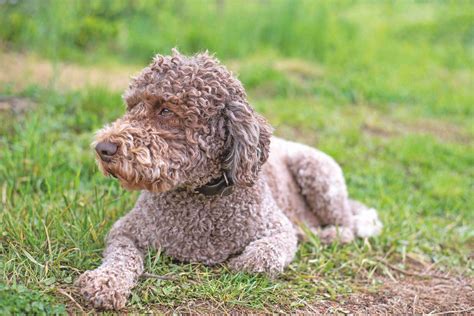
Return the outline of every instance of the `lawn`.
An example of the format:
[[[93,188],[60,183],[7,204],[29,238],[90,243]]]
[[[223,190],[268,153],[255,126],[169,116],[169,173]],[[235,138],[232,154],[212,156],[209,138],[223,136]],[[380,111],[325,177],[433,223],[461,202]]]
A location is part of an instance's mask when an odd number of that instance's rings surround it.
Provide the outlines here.
[[[90,145],[94,131],[125,112],[120,96],[129,76],[146,65],[154,53],[168,54],[176,44],[185,54],[208,49],[236,72],[246,88],[252,105],[271,121],[277,135],[311,145],[331,154],[343,167],[351,196],[378,209],[385,226],[381,236],[344,245],[323,246],[311,235],[300,246],[296,259],[279,278],[232,273],[224,266],[210,268],[197,264],[181,264],[155,251],[146,257],[147,276],[142,279],[129,300],[127,311],[196,312],[365,312],[418,313],[473,310],[474,262],[474,6],[471,2],[429,3],[282,1],[255,2],[231,1],[202,2],[178,1],[99,2],[63,1],[1,2],[0,7],[0,216],[0,314],[92,311],[78,295],[72,283],[82,271],[99,266],[104,237],[112,224],[132,207],[139,193],[124,191],[114,180],[99,174]],[[166,281],[153,276],[170,276]]]

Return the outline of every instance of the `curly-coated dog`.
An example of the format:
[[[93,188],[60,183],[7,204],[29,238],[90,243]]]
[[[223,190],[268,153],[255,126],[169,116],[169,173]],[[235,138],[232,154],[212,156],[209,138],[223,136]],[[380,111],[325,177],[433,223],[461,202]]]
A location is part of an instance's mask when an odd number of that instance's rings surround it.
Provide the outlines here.
[[[311,147],[272,137],[272,127],[250,106],[241,82],[215,58],[207,53],[187,57],[174,50],[172,56],[156,56],[151,64],[132,80],[124,95],[127,108],[125,115],[98,132],[94,142],[99,167],[104,174],[116,177],[124,188],[142,190],[134,209],[114,224],[106,239],[103,264],[95,270],[84,272],[76,282],[85,298],[97,308],[119,309],[125,306],[127,297],[144,269],[144,253],[151,248],[160,249],[173,258],[186,262],[199,262],[209,265],[224,263],[233,270],[268,274],[273,276],[281,272],[292,260],[296,252],[300,224],[307,224],[325,242],[333,241],[350,242],[355,236],[366,237],[378,234],[382,227],[375,210],[349,199],[341,168],[331,157]]]

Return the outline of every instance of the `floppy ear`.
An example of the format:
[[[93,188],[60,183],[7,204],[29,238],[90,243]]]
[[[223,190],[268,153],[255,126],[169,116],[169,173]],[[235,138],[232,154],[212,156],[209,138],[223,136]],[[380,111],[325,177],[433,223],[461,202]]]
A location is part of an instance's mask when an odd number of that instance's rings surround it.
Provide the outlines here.
[[[227,155],[224,161],[224,168],[234,183],[251,186],[257,179],[258,175],[263,163],[267,160],[269,152],[270,138],[272,133],[272,129],[265,119],[253,110],[248,104],[240,102],[230,102],[225,108],[226,121],[228,134],[226,143]]]

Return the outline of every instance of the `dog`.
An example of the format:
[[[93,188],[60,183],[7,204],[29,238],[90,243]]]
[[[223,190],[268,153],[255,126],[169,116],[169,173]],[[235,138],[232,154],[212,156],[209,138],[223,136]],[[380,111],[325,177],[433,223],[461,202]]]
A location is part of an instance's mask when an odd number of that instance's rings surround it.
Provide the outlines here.
[[[208,265],[224,264],[233,270],[277,276],[293,260],[303,224],[312,229],[325,244],[338,240],[344,244],[358,237],[375,236],[381,232],[382,225],[375,210],[349,198],[341,168],[331,157],[311,147],[272,136],[272,129],[268,122],[250,106],[242,83],[213,56],[206,52],[187,57],[174,49],[171,56],[158,56],[133,79],[123,96],[127,109],[125,115],[96,133],[93,144],[99,168],[105,175],[115,177],[125,189],[142,191],[133,209],[115,223],[107,236],[103,262],[97,269],[83,273],[76,282],[82,295],[96,308],[117,310],[124,307],[131,290],[144,270],[144,255],[148,249],[161,249],[165,254],[183,262],[198,262]]]

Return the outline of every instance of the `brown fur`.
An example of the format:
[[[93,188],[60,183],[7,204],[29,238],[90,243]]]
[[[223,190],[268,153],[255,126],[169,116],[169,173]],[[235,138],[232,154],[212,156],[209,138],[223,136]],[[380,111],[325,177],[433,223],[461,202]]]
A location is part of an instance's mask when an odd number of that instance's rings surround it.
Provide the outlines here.
[[[85,272],[76,282],[81,292],[96,308],[117,309],[124,307],[126,300],[143,269],[144,253],[150,248],[160,248],[168,255],[185,262],[200,262],[210,265],[226,262],[233,270],[278,274],[292,261],[297,248],[298,223],[306,223],[327,243],[337,238],[346,243],[356,236],[366,237],[379,233],[381,226],[375,211],[349,199],[341,169],[333,159],[313,148],[271,137],[272,127],[249,105],[242,84],[215,58],[206,53],[188,57],[174,51],[172,56],[157,56],[131,83],[124,95],[128,110],[124,116],[97,133],[94,145],[100,142],[111,142],[118,145],[118,151],[108,160],[97,159],[100,168],[104,174],[116,177],[125,188],[142,190],[141,195],[132,211],[115,223],[107,237],[103,264],[95,270]],[[227,196],[197,194],[196,189],[225,174],[229,176],[235,187],[233,193]]]

